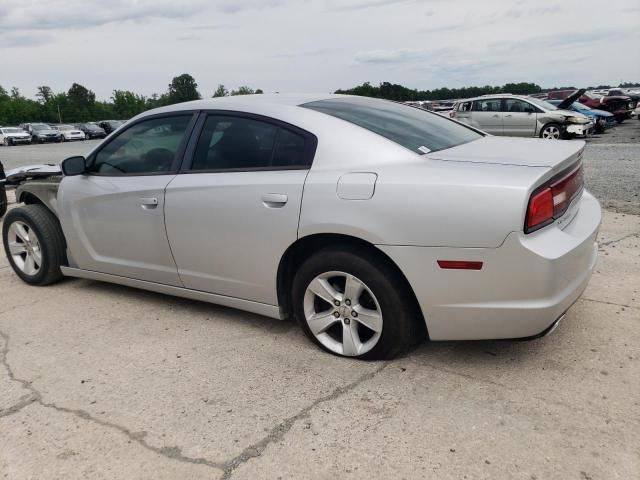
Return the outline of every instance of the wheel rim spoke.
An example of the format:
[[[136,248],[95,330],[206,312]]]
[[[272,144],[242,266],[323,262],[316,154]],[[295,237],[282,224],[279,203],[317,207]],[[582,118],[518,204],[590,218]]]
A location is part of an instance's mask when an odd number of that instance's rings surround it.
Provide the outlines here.
[[[24,266],[24,272],[28,274],[28,275],[32,275],[36,270],[33,254],[27,254]]]
[[[10,254],[14,256],[24,254],[26,251],[26,247],[24,243],[16,242],[9,242],[9,250]]]
[[[360,296],[364,290],[364,286],[357,278],[352,275],[346,275],[345,288],[344,298],[350,300],[353,304],[357,303]]]
[[[342,300],[342,296],[336,289],[332,287],[326,279],[316,278],[308,287],[313,293],[328,303],[333,304],[335,300],[340,301]]]
[[[41,268],[40,267],[42,263],[42,254],[40,249],[38,248],[34,248],[32,256],[33,256],[34,261],[37,268]]]
[[[354,320],[368,328],[374,332],[380,333],[382,329],[382,317],[378,311],[370,309],[365,308],[358,304],[354,309],[358,315],[354,319]]]
[[[11,227],[15,234],[24,242],[29,242],[29,234],[26,227],[22,224],[18,223],[14,223]]]
[[[323,333],[330,327],[341,319],[334,317],[332,310],[328,312],[316,313],[307,319],[309,326],[310,330],[316,335]]]
[[[362,345],[359,338],[357,330],[354,322],[349,324],[343,324],[343,338],[342,342],[343,350],[343,354],[349,356],[353,356],[358,354]]]

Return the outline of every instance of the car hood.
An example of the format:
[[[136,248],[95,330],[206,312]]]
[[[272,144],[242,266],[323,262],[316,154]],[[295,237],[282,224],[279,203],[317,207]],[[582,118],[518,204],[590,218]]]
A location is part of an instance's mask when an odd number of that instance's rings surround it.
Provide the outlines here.
[[[559,104],[557,106],[558,109],[566,109],[572,104],[586,92],[586,89],[578,89],[572,94],[566,98]]]
[[[535,167],[563,168],[572,163],[577,158],[581,158],[585,145],[585,141],[553,141],[536,139],[499,137],[490,135],[474,141],[448,149],[427,154],[423,157],[435,160],[520,166]]]
[[[589,112],[592,114],[594,114],[601,117],[613,117],[615,116],[611,113],[603,110],[595,109],[591,109]]]
[[[26,132],[21,132],[17,133],[11,132],[9,133],[4,133],[5,136],[18,137],[29,137],[30,135]]]

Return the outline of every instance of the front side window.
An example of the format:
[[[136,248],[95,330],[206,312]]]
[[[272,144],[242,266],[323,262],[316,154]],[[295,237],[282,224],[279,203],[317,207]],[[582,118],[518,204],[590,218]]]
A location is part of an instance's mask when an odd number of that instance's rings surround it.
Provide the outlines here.
[[[304,136],[274,124],[250,118],[221,115],[209,115],[204,124],[194,154],[191,171],[245,170],[271,168],[300,168],[310,164],[306,141]]]
[[[184,115],[151,119],[140,122],[122,132],[97,153],[89,170],[92,173],[115,175],[127,175],[146,174],[170,172],[179,151],[192,115]]]
[[[529,104],[521,100],[517,99],[505,99],[503,104],[504,106],[503,111],[513,113],[522,113],[527,112],[533,110],[533,107]]]
[[[449,148],[481,138],[481,134],[472,129],[434,113],[389,101],[360,97],[349,97],[347,98],[336,98],[311,102],[300,106],[344,120],[382,136],[416,153],[420,154]]]

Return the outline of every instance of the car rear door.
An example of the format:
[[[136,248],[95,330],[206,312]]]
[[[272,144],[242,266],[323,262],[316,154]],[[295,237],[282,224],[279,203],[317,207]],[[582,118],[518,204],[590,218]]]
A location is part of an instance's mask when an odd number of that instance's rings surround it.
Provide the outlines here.
[[[170,285],[182,286],[169,246],[164,221],[165,187],[175,176],[182,161],[188,138],[196,119],[195,112],[148,117],[127,127],[105,143],[87,159],[88,175],[64,177],[58,195],[61,224],[67,241],[71,265],[81,269]]]
[[[536,135],[537,120],[536,109],[530,104],[518,98],[507,98],[502,101],[501,108],[503,112],[503,135],[508,136],[533,137]]]
[[[501,100],[499,99],[483,99],[475,100],[472,105],[472,109],[469,123],[473,126],[493,135],[503,135],[503,115],[501,107]]]
[[[210,112],[199,119],[200,133],[190,144],[190,153],[182,171],[167,187],[165,208],[167,233],[181,280],[187,288],[273,305],[277,305],[276,279],[279,262],[287,248],[297,239],[298,224],[304,183],[315,152],[316,140],[314,136],[297,128],[266,118],[252,115]]]

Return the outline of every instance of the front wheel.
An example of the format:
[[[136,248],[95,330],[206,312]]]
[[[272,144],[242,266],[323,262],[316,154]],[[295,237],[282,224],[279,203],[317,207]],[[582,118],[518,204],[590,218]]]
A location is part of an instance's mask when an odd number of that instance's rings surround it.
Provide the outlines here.
[[[302,264],[294,278],[292,293],[294,315],[309,338],[325,350],[336,355],[370,360],[392,358],[406,351],[411,344],[421,339],[421,329],[417,328],[419,318],[414,298],[410,293],[406,281],[391,267],[373,255],[338,249],[325,249],[313,255]]]
[[[562,131],[560,125],[553,123],[544,126],[540,133],[540,138],[553,140],[557,140],[562,138]]]
[[[7,210],[8,206],[8,202],[5,187],[3,184],[0,184],[0,219],[3,217]],[[1,172],[2,171],[0,167],[0,174]]]
[[[60,267],[65,263],[65,240],[59,222],[52,212],[42,205],[34,204],[13,209],[8,212],[3,222],[2,234],[4,247],[8,260],[16,274],[25,282],[32,285],[42,286],[51,284],[61,279],[62,275]]]

